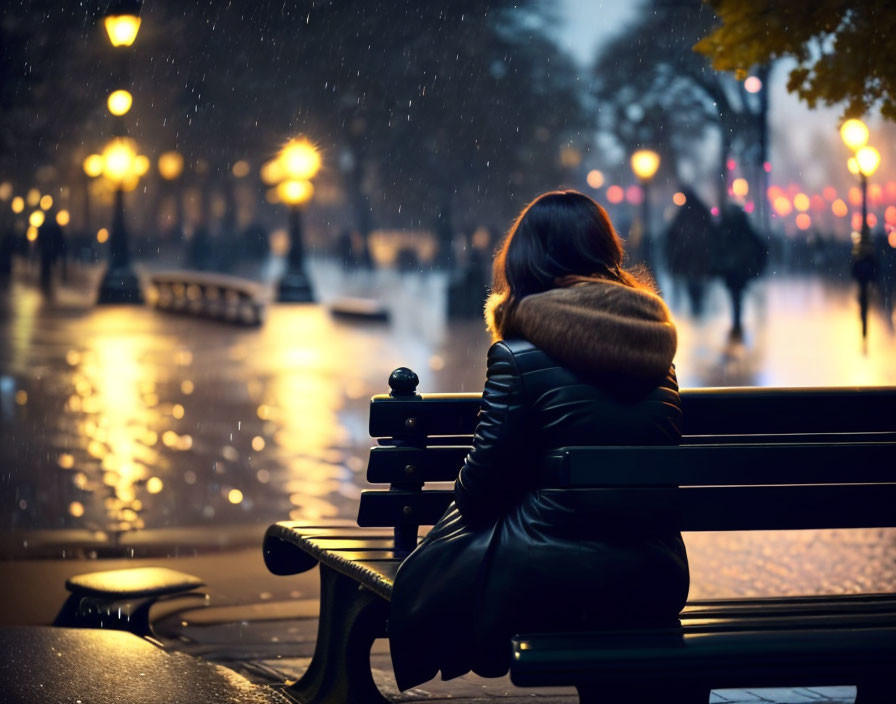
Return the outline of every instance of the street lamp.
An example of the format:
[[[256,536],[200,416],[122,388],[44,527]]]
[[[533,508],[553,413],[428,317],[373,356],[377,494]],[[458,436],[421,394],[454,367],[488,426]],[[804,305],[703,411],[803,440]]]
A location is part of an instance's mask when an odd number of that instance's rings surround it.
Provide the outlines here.
[[[875,148],[867,145],[869,134],[867,126],[860,120],[850,119],[842,125],[840,131],[841,137],[846,146],[854,152],[854,156],[848,159],[847,166],[850,172],[860,177],[862,201],[861,227],[858,241],[854,243],[852,254],[852,273],[859,285],[859,301],[863,340],[867,338],[868,286],[875,276],[876,266],[867,215],[867,180],[876,170],[880,162],[880,154]]]
[[[100,156],[102,168],[100,173],[113,184],[115,197],[113,221],[110,235],[109,264],[107,271],[101,283],[98,299],[98,303],[135,303],[143,301],[137,277],[132,268],[130,258],[124,214],[124,191],[135,189],[140,176],[146,173],[149,163],[145,156],[137,154],[135,143],[130,138],[118,137],[108,143]],[[84,162],[84,171],[90,175],[95,172],[96,164],[95,155],[91,155]]]
[[[107,7],[104,19],[104,25],[110,41],[113,47],[130,47],[135,40],[141,24],[139,13],[141,6],[140,0],[112,0]]]
[[[112,92],[108,97],[107,106],[110,112],[117,117],[116,137],[107,145],[102,154],[102,174],[115,185],[115,206],[110,238],[109,265],[100,286],[97,303],[137,303],[143,301],[138,280],[131,264],[124,217],[124,190],[131,190],[136,187],[137,179],[149,168],[146,157],[138,158],[133,141],[127,138],[122,116],[128,112],[132,103],[132,95],[126,90],[120,89]],[[113,47],[129,47],[133,45],[141,24],[140,16],[141,0],[110,0],[104,14],[104,24],[109,40]],[[84,162],[84,171],[89,175],[97,170],[97,160],[92,155]],[[123,79],[128,82],[127,53],[116,52],[120,54]]]
[[[107,107],[110,113],[116,116],[122,116],[130,110],[133,100],[131,93],[126,90],[120,89],[112,92],[107,99]]]
[[[302,208],[313,196],[313,187],[311,180],[321,167],[321,158],[319,152],[307,139],[292,139],[284,146],[276,159],[265,164],[261,171],[263,180],[272,185],[276,184],[276,194],[278,199],[290,207],[290,247],[286,271],[278,284],[278,300],[282,302],[312,302],[315,297],[305,268],[303,236]]]
[[[651,180],[657,172],[660,162],[660,156],[654,151],[647,149],[642,149],[633,153],[631,157],[631,166],[634,173],[641,183],[643,195],[642,202],[642,257],[647,267],[652,268],[651,240],[649,234],[649,185]]]

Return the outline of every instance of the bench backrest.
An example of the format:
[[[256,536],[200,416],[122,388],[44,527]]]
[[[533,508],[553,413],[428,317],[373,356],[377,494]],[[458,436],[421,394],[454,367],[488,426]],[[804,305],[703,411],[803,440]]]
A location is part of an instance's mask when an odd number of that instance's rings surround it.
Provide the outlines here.
[[[686,432],[680,446],[646,446],[561,448],[544,458],[549,475],[546,490],[588,492],[587,501],[599,514],[641,525],[654,521],[683,531],[871,527],[896,525],[896,387],[870,388],[757,388],[681,390]],[[389,490],[363,491],[358,518],[360,526],[394,526],[397,548],[410,550],[416,545],[418,526],[436,523],[451,500],[450,487],[423,490],[426,483],[454,481],[471,443],[481,399],[481,394],[416,394],[416,375],[409,370],[396,370],[390,378],[391,394],[374,396],[370,408],[370,433],[380,444],[371,450],[367,478],[373,484],[389,484]]]

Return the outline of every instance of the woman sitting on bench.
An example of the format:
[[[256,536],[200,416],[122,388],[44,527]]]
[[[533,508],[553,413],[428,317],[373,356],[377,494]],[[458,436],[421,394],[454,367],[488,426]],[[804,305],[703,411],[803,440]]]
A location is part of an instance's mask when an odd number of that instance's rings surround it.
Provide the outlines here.
[[[453,504],[397,572],[388,627],[397,685],[403,690],[433,678],[440,669],[445,680],[473,671],[483,676],[502,676],[510,666],[510,638],[516,633],[664,623],[676,618],[686,600],[689,581],[686,553],[680,534],[624,515],[608,515],[590,510],[586,492],[553,490],[540,459],[553,448],[582,445],[678,444],[682,419],[673,361],[677,334],[666,305],[655,293],[648,273],[623,270],[623,246],[603,208],[580,192],[560,191],[541,195],[523,210],[494,259],[493,289],[486,305],[486,322],[495,342],[489,351],[480,417],[471,449],[455,483]]]

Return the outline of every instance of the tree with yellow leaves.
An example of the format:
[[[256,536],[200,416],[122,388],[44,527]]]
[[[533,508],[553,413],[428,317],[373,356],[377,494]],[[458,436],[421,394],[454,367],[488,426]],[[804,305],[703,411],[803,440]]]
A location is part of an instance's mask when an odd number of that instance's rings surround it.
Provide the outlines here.
[[[768,64],[777,58],[790,57],[798,62],[789,75],[788,90],[795,93],[810,106],[845,104],[844,116],[858,116],[877,108],[886,119],[896,120],[896,56],[893,49],[896,38],[896,4],[891,0],[814,0],[810,2],[795,2],[791,0],[706,0],[721,20],[721,25],[695,45],[695,50],[709,58],[716,70],[733,71],[742,78],[751,67]]]

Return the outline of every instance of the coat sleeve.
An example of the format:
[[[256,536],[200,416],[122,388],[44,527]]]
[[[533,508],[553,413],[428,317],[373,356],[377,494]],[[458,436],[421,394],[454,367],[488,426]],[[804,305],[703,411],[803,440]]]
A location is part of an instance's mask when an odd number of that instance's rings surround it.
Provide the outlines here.
[[[469,524],[481,524],[495,518],[506,510],[527,487],[525,472],[527,464],[524,460],[526,440],[527,409],[523,403],[522,380],[512,353],[504,342],[493,344],[488,353],[487,377],[483,392],[482,404],[471,450],[466,457],[454,486],[455,503]]]

